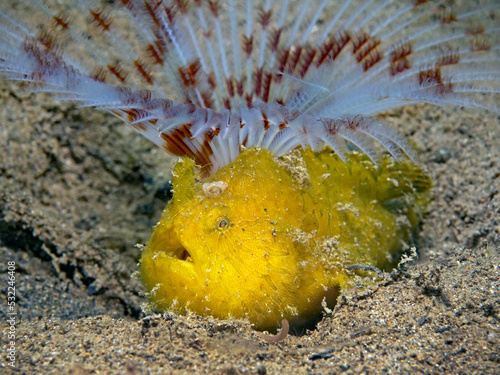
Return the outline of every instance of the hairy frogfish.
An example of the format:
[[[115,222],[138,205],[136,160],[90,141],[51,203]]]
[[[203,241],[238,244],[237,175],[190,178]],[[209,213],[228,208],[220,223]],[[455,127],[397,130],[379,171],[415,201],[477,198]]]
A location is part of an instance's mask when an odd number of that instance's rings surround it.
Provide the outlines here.
[[[121,119],[170,155],[180,157],[173,169],[173,196],[141,253],[140,272],[152,305],[159,309],[225,318],[246,318],[258,329],[273,329],[285,318],[298,325],[320,316],[323,304],[332,305],[341,290],[357,282],[359,274],[390,269],[411,243],[430,198],[430,179],[414,162],[418,159],[406,138],[376,115],[417,102],[499,110],[500,76],[498,1],[462,2],[458,1],[324,0],[227,0],[202,0],[44,1],[23,0],[15,4],[0,4],[0,72],[7,79],[23,81],[34,90],[52,92],[58,100],[68,100],[107,111]]]
[[[277,160],[269,151],[259,148],[244,150],[235,161],[220,169],[207,180],[201,180],[198,169],[191,159],[183,158],[175,165],[173,178],[174,192],[141,257],[141,275],[156,307],[185,313],[188,309],[198,314],[249,319],[258,329],[274,328],[284,317],[292,323],[300,323],[321,313],[323,299],[331,303],[335,301],[339,290],[355,278],[356,272],[345,267],[351,265],[363,265],[382,268],[392,265],[419,223],[429,195],[430,179],[411,163],[398,163],[386,158],[377,167],[365,156],[353,153],[345,163],[330,148],[314,154],[310,149],[295,153],[287,160]]]

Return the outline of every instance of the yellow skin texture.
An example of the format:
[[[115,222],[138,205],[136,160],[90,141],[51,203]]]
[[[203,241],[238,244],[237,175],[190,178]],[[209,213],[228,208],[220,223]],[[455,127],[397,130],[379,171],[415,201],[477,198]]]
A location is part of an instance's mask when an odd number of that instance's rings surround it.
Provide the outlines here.
[[[211,315],[218,318],[247,318],[258,329],[273,329],[285,318],[295,325],[318,316],[322,311],[321,302],[325,297],[330,304],[334,302],[339,290],[356,277],[356,271],[346,269],[346,265],[356,264],[385,268],[394,263],[405,242],[409,241],[428,201],[429,180],[416,165],[385,159],[377,166],[359,154],[353,152],[346,164],[328,148],[317,154],[309,150],[295,151],[288,162],[279,161],[264,149],[248,149],[233,162],[203,181],[193,161],[187,158],[180,159],[173,169],[174,193],[142,254],[141,273],[153,305],[160,310],[168,309],[183,314],[188,310],[201,315]],[[220,195],[203,192],[202,183],[224,181],[228,186]]]

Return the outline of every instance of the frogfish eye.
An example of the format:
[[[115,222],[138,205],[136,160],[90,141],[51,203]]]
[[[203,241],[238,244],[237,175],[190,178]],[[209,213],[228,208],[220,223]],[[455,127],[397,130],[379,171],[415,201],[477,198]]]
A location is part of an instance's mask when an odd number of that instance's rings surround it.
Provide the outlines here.
[[[220,229],[224,229],[228,227],[230,223],[228,218],[224,216],[222,216],[217,219],[217,228]]]

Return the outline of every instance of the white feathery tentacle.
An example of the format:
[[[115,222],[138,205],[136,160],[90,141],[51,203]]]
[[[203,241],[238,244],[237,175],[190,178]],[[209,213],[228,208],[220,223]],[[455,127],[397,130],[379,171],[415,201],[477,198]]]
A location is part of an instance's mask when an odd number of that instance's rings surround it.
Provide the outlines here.
[[[329,34],[330,34],[332,29],[338,24],[338,22],[345,13],[345,12],[351,4],[352,0],[344,0],[344,3],[342,7],[337,11],[335,15],[325,28],[324,32],[322,34],[318,39],[318,44],[327,39]]]
[[[252,0],[246,0],[246,12],[245,35],[245,41],[250,44],[247,50],[246,67],[246,90],[248,93],[252,92],[252,56],[251,52],[252,46],[251,40],[252,41],[253,28],[254,24],[253,17],[253,10],[254,8]]]
[[[305,44],[317,22],[322,13],[322,12],[328,1],[329,0],[323,0],[321,4],[320,3],[315,13],[312,18],[309,22],[309,25],[306,30],[303,34],[300,44]]]
[[[241,81],[241,67],[240,48],[240,43],[238,29],[238,18],[233,16],[233,17],[230,16],[231,12],[236,14],[236,9],[235,0],[230,0],[228,12],[228,17],[230,21],[230,25],[232,48],[231,53],[232,51],[233,56],[235,77],[237,81]]]

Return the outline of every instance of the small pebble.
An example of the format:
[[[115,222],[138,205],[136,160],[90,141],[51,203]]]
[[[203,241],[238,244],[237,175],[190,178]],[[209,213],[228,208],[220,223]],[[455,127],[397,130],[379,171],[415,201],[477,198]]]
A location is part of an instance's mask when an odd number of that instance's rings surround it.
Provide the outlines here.
[[[435,151],[435,161],[438,163],[444,163],[448,161],[451,157],[451,152],[446,148],[442,147]]]

